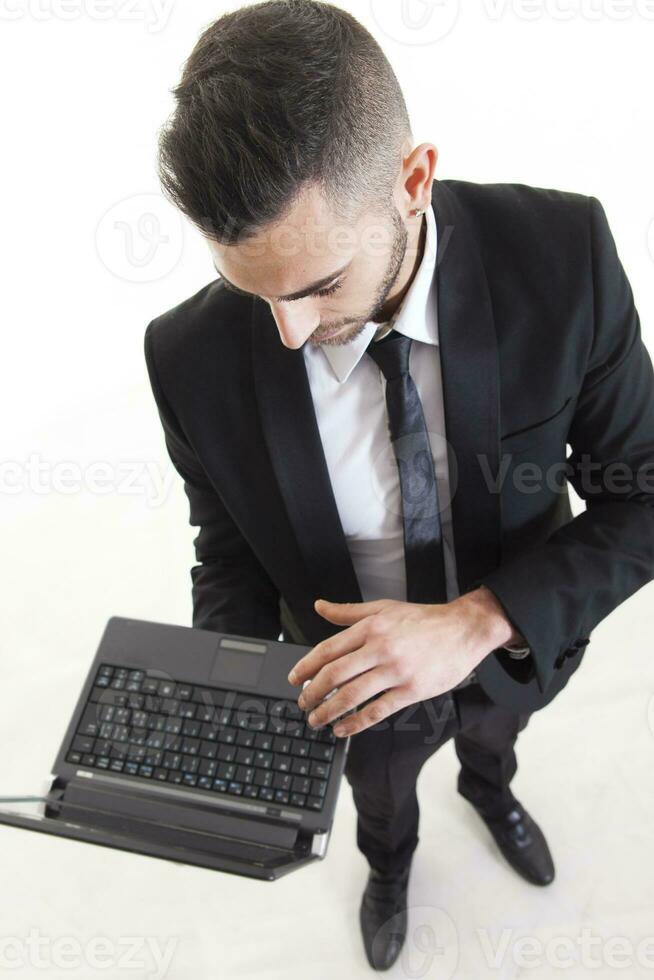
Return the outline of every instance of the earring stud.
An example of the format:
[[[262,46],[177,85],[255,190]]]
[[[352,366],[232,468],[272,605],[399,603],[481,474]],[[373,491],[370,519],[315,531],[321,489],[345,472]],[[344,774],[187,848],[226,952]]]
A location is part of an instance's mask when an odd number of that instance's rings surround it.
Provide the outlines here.
[[[423,215],[426,213],[425,210],[416,209],[411,213],[416,217],[418,217]]]

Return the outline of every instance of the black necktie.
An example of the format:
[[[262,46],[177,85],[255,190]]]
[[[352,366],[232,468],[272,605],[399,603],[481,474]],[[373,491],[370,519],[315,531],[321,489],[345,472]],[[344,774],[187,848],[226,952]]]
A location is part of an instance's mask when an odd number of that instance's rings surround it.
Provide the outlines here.
[[[367,351],[380,368],[386,380],[386,401],[390,436],[398,468],[402,506],[407,590],[407,602],[445,603],[447,599],[441,525],[436,481],[431,450],[421,403],[415,384],[409,372],[410,338],[391,330],[381,341],[371,341]]]

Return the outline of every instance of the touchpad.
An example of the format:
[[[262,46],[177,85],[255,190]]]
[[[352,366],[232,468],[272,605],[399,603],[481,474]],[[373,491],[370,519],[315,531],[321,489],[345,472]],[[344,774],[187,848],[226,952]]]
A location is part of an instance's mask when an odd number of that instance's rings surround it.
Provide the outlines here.
[[[209,683],[217,686],[235,688],[244,687],[256,687],[259,682],[266,654],[268,648],[266,644],[228,638],[223,638],[220,642],[218,650],[215,656],[210,676]]]

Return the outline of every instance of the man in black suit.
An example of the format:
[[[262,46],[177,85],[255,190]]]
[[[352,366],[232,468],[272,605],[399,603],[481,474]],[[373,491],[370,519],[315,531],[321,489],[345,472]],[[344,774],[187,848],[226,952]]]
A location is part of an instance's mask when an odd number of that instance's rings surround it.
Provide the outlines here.
[[[172,462],[185,481],[198,563],[192,568],[193,626],[312,645],[290,681],[310,682],[299,699],[312,725],[334,724],[337,735],[351,735],[346,770],[358,812],[357,841],[370,866],[360,922],[369,963],[381,970],[395,962],[405,934],[408,873],[418,838],[416,780],[423,762],[452,736],[462,765],[458,789],[477,809],[512,867],[535,885],[553,880],[554,864],[542,831],[508,788],[516,767],[514,743],[532,713],[550,703],[581,664],[594,626],[654,576],[654,377],[633,300],[602,206],[594,196],[517,185],[434,179],[438,151],[428,142],[414,148],[406,107],[391,67],[373,38],[345,11],[313,0],[274,0],[225,15],[204,31],[185,67],[174,112],[159,140],[163,190],[203,234],[220,277],[149,324],[144,338],[147,367]],[[381,507],[366,473],[376,466],[383,440],[396,457],[395,481]],[[586,511],[573,519],[567,483],[586,501]]]

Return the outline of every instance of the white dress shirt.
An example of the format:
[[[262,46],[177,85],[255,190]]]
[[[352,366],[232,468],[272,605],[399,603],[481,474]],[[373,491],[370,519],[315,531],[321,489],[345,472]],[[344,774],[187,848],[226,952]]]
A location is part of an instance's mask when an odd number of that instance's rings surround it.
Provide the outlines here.
[[[304,344],[303,350],[316,416],[333,492],[363,601],[386,598],[406,601],[406,577],[399,475],[389,435],[385,398],[385,378],[376,363],[365,353],[371,339],[379,340],[391,329],[411,338],[409,369],[422,403],[436,474],[444,552],[447,602],[458,596],[442,387],[438,332],[435,270],[438,232],[432,206],[426,210],[426,232],[423,259],[401,304],[389,323],[369,322],[361,334],[348,344],[337,346]],[[514,655],[525,656],[529,648],[513,647]]]

